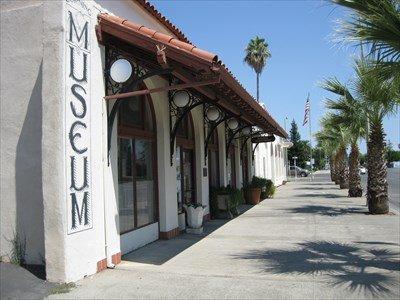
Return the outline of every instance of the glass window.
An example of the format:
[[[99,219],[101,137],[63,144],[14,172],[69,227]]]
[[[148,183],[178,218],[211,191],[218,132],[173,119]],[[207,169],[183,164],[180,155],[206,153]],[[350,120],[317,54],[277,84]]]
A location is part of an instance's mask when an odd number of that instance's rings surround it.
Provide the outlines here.
[[[154,213],[155,209],[154,200],[154,186],[152,162],[152,145],[151,141],[145,140],[141,140],[137,139],[135,142],[135,168],[136,174],[135,178],[136,184],[137,213],[137,228],[154,222],[155,218]]]
[[[151,103],[151,99],[145,96],[140,96],[123,100],[119,109],[119,133],[118,150],[118,202],[119,208],[120,230],[121,234],[152,223],[157,222],[156,208],[156,191],[154,163],[154,149],[155,136],[147,134],[148,137],[144,138],[145,134],[155,131]]]
[[[142,127],[143,119],[142,120],[143,115],[142,114],[143,110],[142,105],[143,107],[143,102],[140,97],[134,97],[127,100],[123,100],[121,105],[120,112],[120,116],[121,124],[125,126],[136,127]]]
[[[118,169],[118,191],[119,213],[120,232],[123,233],[133,229],[135,227],[134,204],[133,199],[134,195],[133,172],[132,168],[133,146],[133,140],[124,138],[120,138],[119,142]]]
[[[151,100],[143,96],[139,97],[134,97],[127,99],[123,100],[119,110],[120,126],[125,127],[131,128],[133,127],[142,130],[149,131],[153,132],[155,130],[150,101]]]

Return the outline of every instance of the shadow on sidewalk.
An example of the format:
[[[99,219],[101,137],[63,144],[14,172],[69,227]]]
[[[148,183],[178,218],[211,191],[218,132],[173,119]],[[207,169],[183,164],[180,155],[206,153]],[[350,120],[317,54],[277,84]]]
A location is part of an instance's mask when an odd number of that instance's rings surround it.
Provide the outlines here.
[[[367,208],[362,208],[352,207],[342,208],[329,206],[317,205],[305,205],[303,206],[290,208],[285,210],[291,213],[298,214],[316,214],[325,216],[329,216],[333,217],[342,215],[347,214],[364,213],[364,214],[368,213]]]
[[[320,241],[316,242],[308,242],[298,243],[296,249],[284,250],[255,250],[233,257],[236,259],[246,259],[255,260],[265,273],[278,274],[317,275],[323,275],[328,276],[330,285],[334,287],[347,289],[354,292],[376,296],[386,294],[390,295],[399,288],[398,275],[395,271],[400,271],[400,266],[399,253],[386,248],[370,248],[366,249],[354,244],[348,244],[326,241]]]
[[[156,265],[161,265],[168,261],[179,254],[200,241],[207,236],[228,222],[230,220],[210,220],[204,226],[204,234],[198,235],[183,233],[169,240],[158,240],[145,246],[126,254],[122,258],[122,260],[140,263]]]
[[[294,197],[305,198],[314,198],[318,197],[329,198],[348,198],[347,196],[337,195],[339,194],[327,193],[320,193],[316,194],[310,193],[307,193],[303,194],[299,194]]]
[[[158,240],[145,246],[126,254],[122,258],[122,260],[140,263],[157,265],[161,265],[197,243],[230,221],[230,219],[215,219],[205,223],[203,228],[204,230],[203,234],[198,235],[183,233],[174,238],[167,240]],[[239,208],[240,215],[254,206],[252,205],[240,205]]]

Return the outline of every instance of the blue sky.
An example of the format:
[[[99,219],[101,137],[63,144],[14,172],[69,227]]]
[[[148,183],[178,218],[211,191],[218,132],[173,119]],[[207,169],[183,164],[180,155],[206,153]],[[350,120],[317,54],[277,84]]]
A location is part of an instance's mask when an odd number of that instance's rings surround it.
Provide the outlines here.
[[[347,16],[346,11],[320,0],[308,1],[297,0],[239,1],[186,1],[180,0],[170,1],[150,1],[168,18],[183,31],[196,46],[217,54],[252,95],[256,95],[255,72],[243,63],[244,50],[249,40],[257,35],[265,38],[268,42],[272,56],[267,65],[260,79],[260,98],[274,118],[284,127],[285,116],[288,120],[286,127],[289,132],[291,119],[296,119],[302,139],[309,139],[308,126],[302,127],[305,101],[309,92],[311,100],[312,132],[319,130],[319,119],[324,114],[323,99],[330,95],[317,86],[323,78],[337,76],[343,83],[353,76],[352,65],[352,58],[357,55],[357,49],[352,46],[340,46],[332,41],[332,34],[337,20]],[[395,145],[399,145],[399,135],[400,119],[398,115],[386,120],[384,124],[388,139]],[[365,143],[361,143],[361,150],[365,153]]]

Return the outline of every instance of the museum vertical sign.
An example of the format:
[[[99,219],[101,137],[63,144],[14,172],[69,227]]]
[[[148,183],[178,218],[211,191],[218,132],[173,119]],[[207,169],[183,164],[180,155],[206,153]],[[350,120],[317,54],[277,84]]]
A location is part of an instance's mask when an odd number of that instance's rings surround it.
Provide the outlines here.
[[[66,90],[65,113],[65,151],[67,215],[67,224],[68,228],[67,233],[71,234],[92,228],[91,169],[91,93],[90,88],[91,40],[91,21],[89,13],[81,9],[79,10],[73,6],[74,1],[67,1],[66,6],[65,24],[66,28],[65,37],[65,86]]]

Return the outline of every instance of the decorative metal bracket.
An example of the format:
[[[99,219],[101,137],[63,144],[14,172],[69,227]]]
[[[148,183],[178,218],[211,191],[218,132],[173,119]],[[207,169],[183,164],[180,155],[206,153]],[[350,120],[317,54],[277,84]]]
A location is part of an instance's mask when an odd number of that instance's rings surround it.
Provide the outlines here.
[[[262,131],[257,131],[255,132],[250,134],[246,137],[245,138],[242,145],[241,146],[240,154],[242,158],[244,148],[248,140],[253,137],[257,135],[262,133]]]
[[[106,83],[106,95],[110,94],[125,93],[129,91],[134,91],[144,80],[154,76],[166,75],[171,73],[173,69],[159,69],[150,71],[146,69],[141,67],[137,64],[131,63],[133,70],[133,75],[130,80],[123,84],[120,84],[113,81],[110,75],[109,71],[113,62],[120,58],[129,59],[124,55],[114,48],[108,48],[107,46],[106,51],[105,70],[104,74]],[[116,115],[121,104],[124,99],[116,99],[116,100],[110,112],[107,117],[107,155],[108,165],[110,165],[110,157],[112,134]]]
[[[211,104],[205,103],[203,111],[204,127],[204,136],[206,136],[204,144],[204,158],[204,165],[208,164],[207,163],[208,151],[208,146],[212,136],[214,132],[221,123],[228,120],[233,117],[232,115],[227,113],[217,106],[213,104],[212,105],[216,106],[219,110],[221,114],[219,119],[215,121],[208,120],[207,116],[206,115],[207,111],[207,107],[211,106]],[[207,132],[208,126],[209,125],[211,126]]]
[[[236,135],[240,132],[245,128],[250,127],[254,126],[253,125],[249,125],[245,124],[245,125],[240,126],[235,130],[233,130],[230,134],[228,138],[228,140],[226,144],[226,158],[228,158],[229,152],[229,148],[232,143],[232,142]],[[227,124],[226,123],[226,128],[228,128]],[[229,134],[229,129],[227,131]]]
[[[258,146],[260,143],[256,143],[256,144],[252,151],[252,165],[254,165],[255,151]]]
[[[183,108],[180,108],[175,105],[173,101],[173,92],[168,93],[169,100],[170,120],[169,125],[170,123],[170,165],[173,166],[173,160],[175,151],[175,143],[177,132],[184,118],[189,114],[191,110],[200,105],[204,102],[190,93],[190,100],[187,106]],[[172,122],[175,117],[175,123]],[[170,84],[172,83],[170,80]]]

